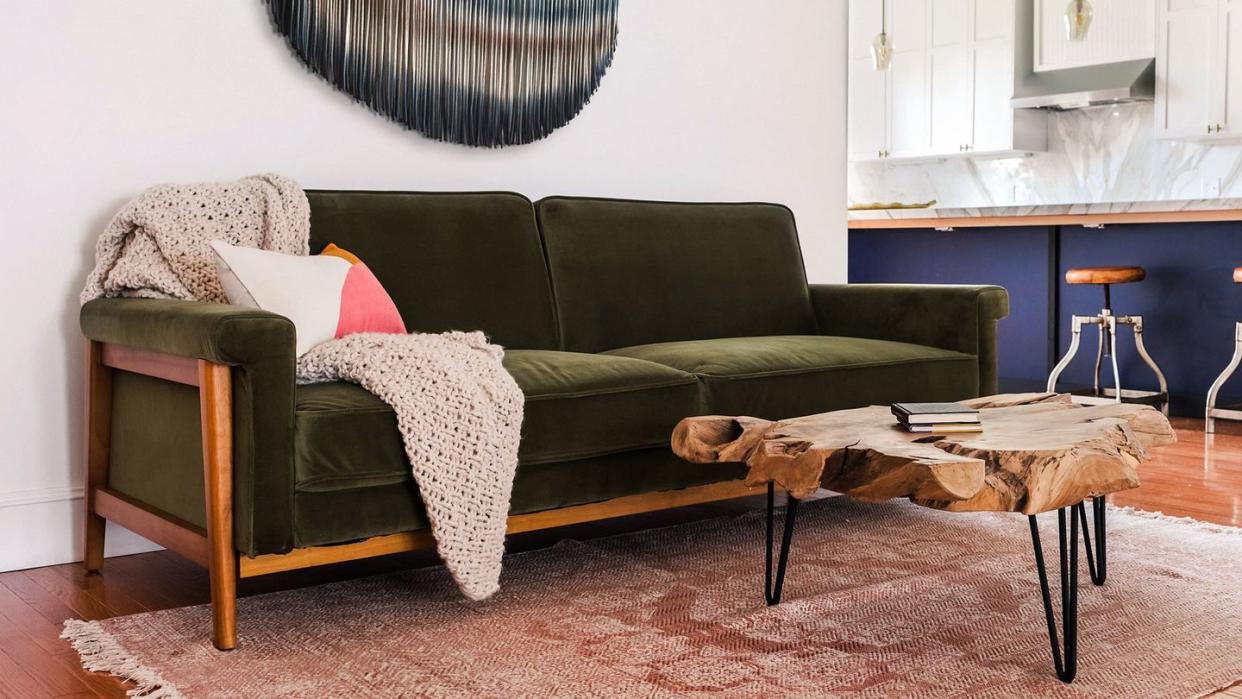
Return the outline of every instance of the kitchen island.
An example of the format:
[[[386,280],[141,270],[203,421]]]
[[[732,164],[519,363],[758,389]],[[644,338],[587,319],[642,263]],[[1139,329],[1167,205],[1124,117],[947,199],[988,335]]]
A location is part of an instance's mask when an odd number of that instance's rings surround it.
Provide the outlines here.
[[[854,283],[947,283],[998,284],[1010,290],[1011,313],[998,330],[1001,391],[1037,390],[1069,343],[1069,316],[1097,314],[1104,301],[1097,287],[1066,285],[1063,270],[1074,266],[1137,265],[1146,268],[1147,280],[1113,288],[1113,307],[1118,314],[1144,315],[1146,345],[1169,379],[1173,415],[1201,416],[1207,389],[1233,353],[1234,322],[1242,319],[1242,288],[1232,283],[1232,269],[1242,264],[1242,199],[1142,203],[935,209],[851,212],[849,239],[849,282]],[[1121,330],[1118,346],[1124,388],[1153,389],[1155,381],[1135,352],[1127,330]],[[1090,386],[1095,336],[1088,335],[1074,364],[1063,374],[1061,387]],[[1241,378],[1222,391],[1222,404],[1242,401]]]

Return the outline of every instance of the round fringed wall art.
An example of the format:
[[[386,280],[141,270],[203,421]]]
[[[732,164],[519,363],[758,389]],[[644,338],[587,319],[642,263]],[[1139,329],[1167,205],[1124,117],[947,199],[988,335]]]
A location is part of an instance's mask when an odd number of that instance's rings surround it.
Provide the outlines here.
[[[313,71],[380,114],[432,138],[472,146],[501,147],[540,140],[575,117],[593,95],[612,60],[617,40],[617,0],[265,0],[277,30],[285,36],[296,54]]]

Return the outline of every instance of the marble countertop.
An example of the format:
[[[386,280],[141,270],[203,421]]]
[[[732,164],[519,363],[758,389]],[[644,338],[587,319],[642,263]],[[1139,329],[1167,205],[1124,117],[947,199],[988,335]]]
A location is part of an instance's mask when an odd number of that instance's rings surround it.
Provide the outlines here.
[[[1242,209],[1242,198],[1217,198],[1136,202],[1113,202],[1009,206],[967,207],[944,207],[936,206],[924,209],[897,209],[849,211],[848,220],[885,220],[994,217],[1018,218],[1035,216],[1112,214],[1125,213],[1153,213],[1201,211]]]

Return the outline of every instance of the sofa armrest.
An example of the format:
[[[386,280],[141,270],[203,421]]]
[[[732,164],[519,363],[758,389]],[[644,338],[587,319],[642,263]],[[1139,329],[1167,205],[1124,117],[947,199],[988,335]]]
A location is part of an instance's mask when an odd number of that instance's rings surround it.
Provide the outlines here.
[[[889,340],[930,346],[975,355],[979,365],[979,391],[984,395],[995,393],[997,384],[997,322],[1008,315],[1009,305],[1007,290],[997,286],[887,284],[811,284],[811,296],[821,334]]]
[[[293,465],[293,428],[295,377],[295,331],[291,320],[269,312],[220,304],[173,300],[108,298],[91,301],[81,307],[80,326],[89,340],[231,365],[233,406],[234,535],[237,548],[248,555],[285,552],[293,547],[292,521]],[[168,415],[181,416],[183,412],[154,404],[150,409],[163,420]],[[185,467],[163,463],[160,455],[153,455],[149,468]],[[193,464],[187,478],[202,472],[202,462]],[[197,415],[180,418],[197,420]]]

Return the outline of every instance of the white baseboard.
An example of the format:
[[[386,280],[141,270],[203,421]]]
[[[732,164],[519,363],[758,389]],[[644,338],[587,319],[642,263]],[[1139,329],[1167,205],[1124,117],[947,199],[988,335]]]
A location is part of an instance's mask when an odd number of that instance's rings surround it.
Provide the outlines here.
[[[0,533],[0,572],[73,562],[82,560],[83,532],[83,489],[79,487],[37,489],[0,493]],[[105,556],[115,556],[157,550],[159,546],[119,526],[109,522],[106,535]]]

